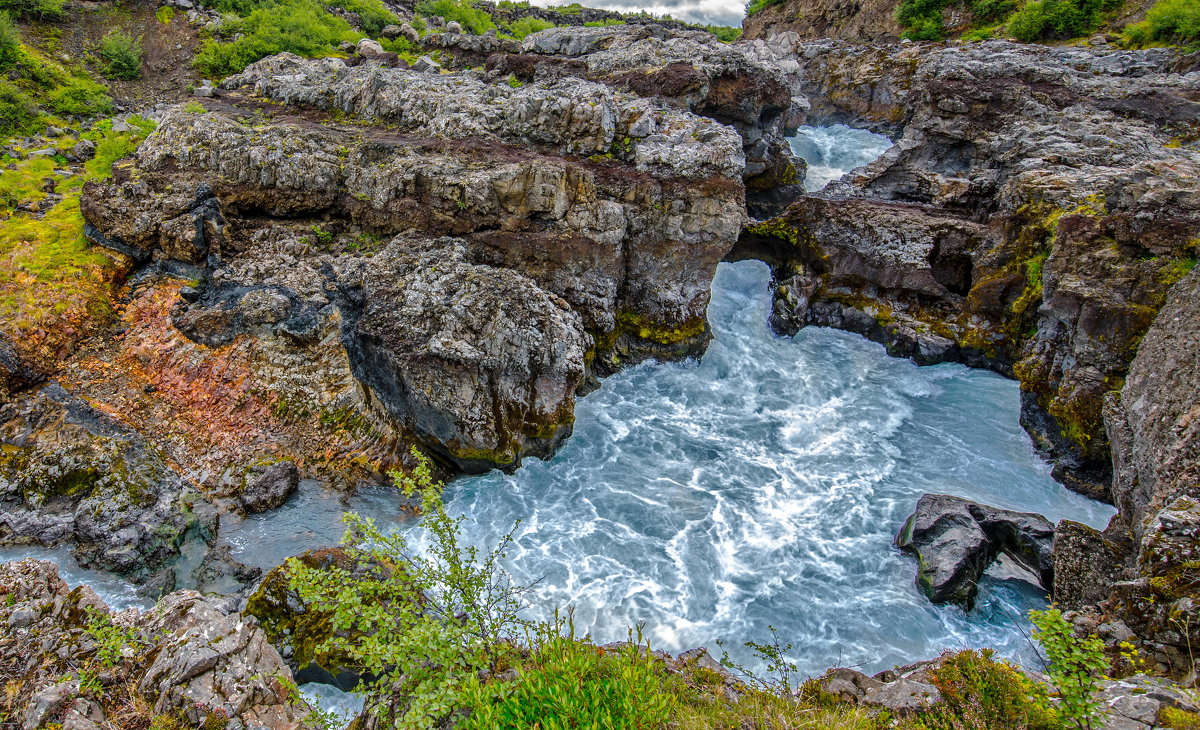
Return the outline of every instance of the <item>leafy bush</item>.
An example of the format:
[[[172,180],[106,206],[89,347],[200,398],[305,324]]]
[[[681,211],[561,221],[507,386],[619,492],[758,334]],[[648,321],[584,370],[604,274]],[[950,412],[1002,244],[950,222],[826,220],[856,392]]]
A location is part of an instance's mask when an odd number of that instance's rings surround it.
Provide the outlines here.
[[[903,0],[896,10],[896,21],[907,30],[901,36],[910,40],[943,40],[946,34],[942,17],[942,12],[947,0]]]
[[[941,694],[941,701],[922,714],[918,726],[929,730],[950,730],[1004,728],[1011,730],[1055,730],[1061,726],[1059,718],[1051,707],[1045,689],[1006,663],[994,660],[991,650],[966,650],[947,657],[933,673],[932,681]]]
[[[1099,678],[1108,666],[1102,641],[1094,636],[1079,638],[1075,636],[1073,625],[1064,618],[1059,610],[1054,608],[1043,611],[1030,611],[1030,617],[1035,627],[1033,634],[1045,650],[1049,664],[1048,671],[1059,693],[1061,714],[1070,727],[1082,730],[1092,730],[1099,718],[1099,703],[1095,698]]]
[[[378,0],[326,0],[329,6],[341,8],[357,15],[359,19],[359,24],[363,31],[372,37],[376,37],[387,24],[399,24],[399,19]]]
[[[1016,8],[1016,0],[977,0],[970,5],[973,21],[980,24],[993,23],[1003,20],[1013,13]]]
[[[88,117],[111,114],[113,110],[112,101],[107,92],[106,87],[86,77],[71,77],[66,83],[50,91],[46,97],[46,103],[50,110],[57,114]]]
[[[9,13],[0,11],[0,71],[8,70],[17,64],[22,56],[20,35]]]
[[[1044,40],[1074,38],[1091,32],[1098,27],[1102,19],[1102,13],[1120,4],[1120,0],[1035,0],[1025,5],[1011,16],[1007,25],[1008,33],[1019,40],[1029,42]]]
[[[158,21],[163,24],[166,25],[170,24],[175,14],[175,9],[171,6],[162,6],[156,11],[155,16]]]
[[[34,122],[36,116],[31,103],[27,96],[11,83],[6,81],[0,81],[0,137],[7,137],[25,130]]]
[[[214,39],[207,40],[193,61],[195,67],[204,75],[218,78],[241,71],[247,66],[267,56],[287,51],[302,56],[313,57],[332,52],[342,41],[356,41],[359,36],[344,19],[334,16],[313,0],[288,0],[277,4],[252,10],[246,18],[225,23],[221,31],[225,35],[243,34],[236,41],[224,42]]]
[[[106,75],[118,79],[129,80],[138,78],[141,74],[141,69],[143,53],[141,37],[132,35],[120,29],[114,29],[104,35],[99,46],[99,52],[106,64]]]
[[[1200,42],[1200,0],[1160,0],[1147,11],[1146,20],[1127,27],[1124,31],[1125,41],[1134,46],[1145,46],[1155,42],[1188,45]]]
[[[57,18],[63,14],[64,0],[0,0],[0,11],[8,11],[15,15],[30,16],[46,19]]]
[[[508,34],[514,38],[520,40],[533,33],[550,28],[557,27],[554,23],[537,18],[531,17],[525,17],[511,23],[508,28]]]
[[[424,0],[415,6],[414,10],[415,14],[425,16],[441,16],[446,22],[457,21],[472,34],[480,35],[497,27],[489,13],[473,6],[471,0]]]

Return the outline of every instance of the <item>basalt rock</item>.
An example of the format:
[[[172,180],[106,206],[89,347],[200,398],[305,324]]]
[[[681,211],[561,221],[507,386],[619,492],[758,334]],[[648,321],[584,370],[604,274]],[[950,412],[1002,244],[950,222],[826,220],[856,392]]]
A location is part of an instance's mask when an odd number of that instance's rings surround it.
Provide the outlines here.
[[[1200,646],[1200,569],[1200,458],[1200,330],[1200,316],[1195,305],[1200,293],[1200,271],[1193,271],[1172,288],[1170,296],[1142,341],[1121,392],[1110,396],[1104,415],[1114,449],[1113,497],[1120,510],[1104,534],[1088,533],[1086,539],[1110,548],[1106,563],[1120,568],[1078,572],[1075,591],[1083,598],[1078,605],[1097,604],[1100,626],[1118,621],[1132,632],[1143,653],[1161,671],[1195,681],[1191,647]],[[1076,551],[1061,551],[1055,562],[1073,565],[1080,561]]]
[[[1001,509],[946,495],[925,494],[918,502],[914,512],[907,520],[896,537],[896,546],[917,556],[919,566],[917,584],[929,599],[936,603],[961,603],[969,610],[973,605],[978,588],[977,583],[993,560],[1002,553],[1032,572],[1048,591],[1053,584],[1052,547],[1055,527],[1040,515]]]
[[[592,82],[566,78],[513,87],[469,73],[430,76],[369,64],[350,67],[335,59],[308,61],[286,54],[261,61],[222,83],[226,93],[201,115],[180,108],[167,113],[132,164],[117,165],[112,181],[86,187],[82,206],[99,244],[131,251],[158,267],[193,267],[202,282],[181,291],[170,317],[178,331],[210,352],[239,347],[252,380],[285,397],[288,409],[349,415],[399,454],[415,439],[460,469],[511,468],[526,454],[548,455],[572,426],[574,393],[591,377],[649,357],[675,358],[701,352],[710,336],[705,318],[709,281],[744,221],[741,141],[732,130],[714,121]],[[286,366],[301,352],[317,354],[320,375],[295,377]],[[361,122],[339,125],[332,113]]]
[[[9,544],[70,545],[80,564],[112,571],[138,581],[146,580],[175,561],[186,539],[202,541],[211,535],[216,518],[207,502],[184,482],[141,435],[53,384],[25,397],[0,407],[0,437],[5,448],[0,456],[0,541]]]
[[[291,673],[253,620],[228,612],[192,591],[168,595],[153,611],[143,613],[134,608],[114,614],[99,596],[86,586],[70,589],[49,562],[27,560],[0,565],[0,626],[0,670],[8,681],[8,693],[0,702],[0,710],[29,730],[60,722],[63,728],[107,727],[120,719],[106,717],[104,708],[94,701],[95,690],[81,687],[85,672],[99,687],[112,708],[135,703],[149,705],[157,715],[179,715],[194,727],[267,727],[295,730],[309,727],[310,708],[290,691]],[[121,644],[102,647],[98,633],[90,626],[105,626]]]
[[[862,47],[827,41],[759,47],[764,54],[791,46],[800,87],[811,103],[810,123],[844,122],[891,134],[897,143],[878,160],[821,192],[797,201],[780,217],[749,228],[740,255],[764,257],[775,265],[777,326],[787,332],[808,324],[846,327],[883,342],[895,353],[926,362],[957,360],[1014,376],[1022,383],[1022,423],[1055,463],[1055,475],[1071,488],[1099,499],[1109,498],[1109,447],[1101,417],[1106,394],[1120,389],[1131,359],[1170,287],[1195,260],[1200,214],[1200,153],[1185,143],[1197,131],[1199,80],[1173,71],[1172,52],[1037,47],[995,42],[943,46],[911,45]]]
[[[793,156],[785,138],[803,123],[807,102],[796,94],[781,65],[774,59],[763,61],[742,46],[722,43],[704,31],[670,29],[653,24],[585,28],[571,27],[552,28],[531,35],[521,42],[472,36],[437,36],[427,41],[473,65],[485,62],[488,70],[526,82],[543,78],[583,78],[641,96],[660,100],[731,126],[741,135],[746,162],[744,170],[750,213],[760,218],[774,213],[801,193],[805,164]]]

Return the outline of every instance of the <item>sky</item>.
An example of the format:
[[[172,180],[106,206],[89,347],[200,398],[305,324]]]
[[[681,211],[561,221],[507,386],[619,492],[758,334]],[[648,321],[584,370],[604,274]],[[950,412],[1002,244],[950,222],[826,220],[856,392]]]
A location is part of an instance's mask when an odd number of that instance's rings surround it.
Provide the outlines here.
[[[676,19],[694,23],[739,26],[744,15],[745,0],[578,0],[584,6],[623,12],[634,12],[645,11],[660,15],[668,14]],[[531,0],[532,4],[546,6],[569,4],[577,0]]]

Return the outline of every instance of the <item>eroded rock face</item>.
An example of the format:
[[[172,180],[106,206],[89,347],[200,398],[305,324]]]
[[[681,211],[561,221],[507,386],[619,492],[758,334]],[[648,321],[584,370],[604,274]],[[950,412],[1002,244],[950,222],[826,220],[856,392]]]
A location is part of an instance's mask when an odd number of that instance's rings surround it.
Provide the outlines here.
[[[1195,679],[1189,649],[1200,642],[1197,617],[1200,545],[1200,389],[1200,314],[1195,306],[1200,293],[1200,272],[1194,271],[1177,283],[1140,345],[1121,394],[1110,396],[1105,416],[1114,451],[1113,497],[1120,510],[1104,534],[1088,532],[1085,539],[1110,546],[1114,554],[1107,562],[1112,568],[1078,572],[1076,590],[1088,598],[1079,605],[1099,603],[1096,621],[1103,625],[1115,618],[1130,629],[1160,671]],[[1055,562],[1074,563],[1079,559],[1071,552],[1064,552]]]
[[[742,140],[728,126],[580,78],[562,78],[513,87],[469,72],[432,76],[370,64],[349,67],[335,59],[309,61],[285,54],[262,61],[223,83],[226,93],[205,114],[171,111],[138,153],[136,164],[119,168],[110,183],[87,188],[82,205],[97,243],[125,250],[168,271],[190,266],[203,284],[183,291],[170,313],[176,329],[206,349],[251,348],[239,361],[251,363],[249,377],[307,411],[350,413],[395,448],[416,439],[462,470],[515,466],[525,454],[548,455],[572,426],[574,393],[591,373],[603,374],[646,357],[679,357],[701,352],[709,337],[705,316],[710,278],[745,220]],[[285,369],[298,351],[317,353],[318,372],[299,379]],[[331,112],[359,123],[339,125]],[[285,106],[262,105],[259,96]]]
[[[751,214],[759,218],[775,212],[801,192],[804,162],[793,157],[785,137],[803,123],[807,102],[796,92],[777,59],[761,59],[747,46],[722,43],[706,32],[672,29],[654,23],[587,28],[571,27],[551,28],[531,35],[522,42],[472,36],[435,36],[427,41],[471,64],[485,62],[488,70],[526,82],[536,79],[579,77],[647,98],[654,98],[732,126],[742,138],[745,161],[744,171]]]
[[[1055,475],[1071,488],[1097,498],[1108,499],[1109,449],[1101,419],[1105,394],[1120,389],[1131,358],[1169,288],[1193,260],[1200,221],[1200,152],[1179,142],[1195,132],[1200,79],[1173,72],[1170,52],[1051,48],[994,42],[949,46],[910,45],[861,47],[827,41],[793,45],[801,86],[811,103],[810,123],[844,122],[890,133],[897,142],[882,158],[817,196],[804,197],[779,218],[752,227],[741,248],[775,262],[777,326],[788,332],[809,323],[845,327],[884,342],[895,353],[930,363],[948,359],[989,367],[1022,381],[1024,425],[1055,462]]]
[[[171,564],[188,536],[202,539],[214,526],[212,512],[206,501],[183,481],[141,435],[53,384],[23,399],[0,406],[0,431],[6,448],[0,456],[0,543],[45,545],[72,544],[74,554],[81,564],[114,572],[143,581]]]
[[[0,564],[0,626],[0,663],[14,693],[2,699],[29,730],[60,722],[65,727],[105,727],[117,718],[106,718],[95,691],[81,686],[78,671],[88,670],[107,696],[125,701],[137,699],[149,704],[157,714],[180,714],[198,728],[218,721],[221,727],[264,727],[294,729],[307,728],[310,708],[287,689],[292,675],[256,624],[191,591],[171,594],[152,612],[143,614],[134,609],[114,614],[92,590],[84,586],[72,589],[61,580],[53,563],[29,560]],[[115,657],[101,658],[98,634],[87,627],[96,623],[114,626],[132,638]],[[118,693],[139,692],[140,698]]]
[[[896,536],[896,546],[917,556],[919,566],[917,584],[930,600],[936,603],[954,602],[962,604],[969,610],[973,605],[978,588],[977,583],[993,560],[1003,553],[1032,572],[1048,590],[1053,584],[1052,548],[1055,527],[1040,515],[1001,509],[946,495],[926,494],[921,497],[914,511]]]

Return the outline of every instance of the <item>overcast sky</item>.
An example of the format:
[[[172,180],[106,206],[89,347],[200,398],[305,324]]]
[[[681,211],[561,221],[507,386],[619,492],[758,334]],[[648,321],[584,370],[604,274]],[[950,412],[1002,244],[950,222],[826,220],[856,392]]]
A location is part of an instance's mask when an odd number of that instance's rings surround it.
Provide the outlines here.
[[[633,12],[646,11],[660,15],[668,14],[677,19],[694,23],[739,26],[744,15],[745,0],[579,0],[581,5],[621,12]],[[576,0],[530,0],[533,4],[544,6],[568,4]]]

